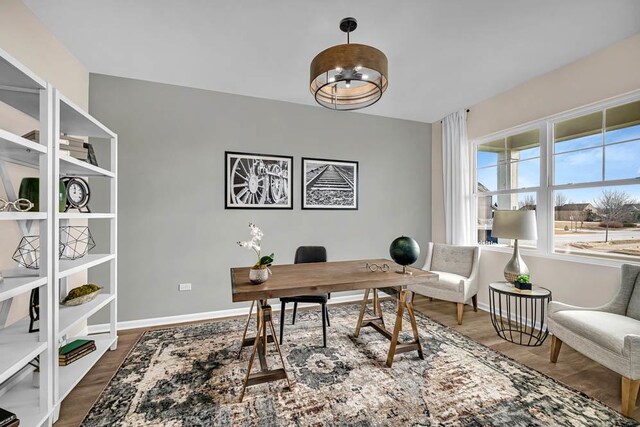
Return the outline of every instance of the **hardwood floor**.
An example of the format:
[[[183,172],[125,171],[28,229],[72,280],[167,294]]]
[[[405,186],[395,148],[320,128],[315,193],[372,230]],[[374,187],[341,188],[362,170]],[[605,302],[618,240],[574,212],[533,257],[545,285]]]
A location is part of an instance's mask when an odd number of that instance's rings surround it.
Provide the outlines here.
[[[566,345],[562,346],[557,364],[549,363],[551,339],[547,339],[541,347],[523,347],[505,341],[497,336],[492,326],[488,313],[482,311],[474,312],[470,305],[465,306],[463,324],[458,326],[456,304],[417,297],[415,307],[419,311],[483,344],[586,394],[597,399],[619,411],[621,404],[621,381],[620,376],[583,356]],[[144,331],[160,328],[150,328],[119,332],[119,342],[117,351],[107,352],[63,402],[56,427],[74,427],[78,426],[111,378]],[[634,418],[640,421],[640,409],[636,408]]]

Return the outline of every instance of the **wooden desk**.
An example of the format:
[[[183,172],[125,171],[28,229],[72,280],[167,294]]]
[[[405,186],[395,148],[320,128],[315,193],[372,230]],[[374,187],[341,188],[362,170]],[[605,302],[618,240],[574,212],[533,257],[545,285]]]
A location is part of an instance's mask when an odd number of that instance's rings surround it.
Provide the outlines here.
[[[247,386],[284,379],[290,384],[272,320],[272,311],[267,299],[291,296],[321,294],[343,291],[361,290],[365,291],[354,335],[358,336],[362,327],[371,327],[391,341],[387,357],[387,365],[391,368],[395,354],[411,351],[417,351],[420,358],[423,358],[413,307],[414,293],[407,290],[407,285],[422,284],[439,279],[437,274],[410,267],[411,275],[398,274],[394,271],[402,268],[392,261],[384,259],[369,259],[369,260],[281,265],[271,267],[272,275],[268,281],[257,286],[249,282],[249,267],[231,268],[232,302],[252,301],[252,303],[242,338],[242,347],[253,346],[240,398],[241,402]],[[379,289],[397,298],[396,322],[392,332],[386,329],[378,296]],[[414,340],[408,343],[398,343],[398,337],[402,327],[402,320],[405,308],[410,319]],[[270,370],[267,365],[266,356],[268,343],[274,344],[282,362],[282,368]],[[255,337],[247,338],[247,332],[254,305],[257,305],[257,329]],[[372,272],[366,268],[366,264],[388,264],[390,268],[388,272]],[[364,315],[373,289],[373,309],[374,317],[365,319]],[[262,370],[256,373],[250,373],[257,352]]]

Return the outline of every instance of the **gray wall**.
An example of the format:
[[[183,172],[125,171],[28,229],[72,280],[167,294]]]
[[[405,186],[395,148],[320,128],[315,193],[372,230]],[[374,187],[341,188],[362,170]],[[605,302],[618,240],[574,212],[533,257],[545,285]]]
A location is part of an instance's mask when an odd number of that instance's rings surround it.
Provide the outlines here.
[[[427,124],[353,113],[337,113],[320,108],[101,75],[90,75],[90,112],[119,135],[119,303],[119,320],[123,321],[234,308],[242,306],[231,302],[229,267],[247,266],[255,262],[252,253],[234,243],[248,237],[248,222],[256,222],[264,231],[263,249],[276,254],[276,263],[291,263],[297,245],[326,245],[330,261],[388,256],[388,246],[392,239],[402,234],[413,236],[423,247],[430,238],[431,210],[431,126]],[[294,210],[224,210],[224,154],[225,150],[290,155],[294,157]],[[301,211],[300,160],[302,156],[360,161],[360,205],[357,211]],[[178,283],[192,282],[192,292],[178,292]]]

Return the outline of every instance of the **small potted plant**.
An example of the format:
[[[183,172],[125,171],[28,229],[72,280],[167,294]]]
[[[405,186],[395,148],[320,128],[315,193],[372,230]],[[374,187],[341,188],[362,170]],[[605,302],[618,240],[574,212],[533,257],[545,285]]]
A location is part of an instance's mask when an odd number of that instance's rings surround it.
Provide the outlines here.
[[[532,282],[531,284],[529,275],[520,275],[516,277],[514,284],[515,287],[520,290],[532,290]]]
[[[249,280],[256,285],[267,281],[271,272],[269,268],[272,264],[274,260],[274,253],[263,257],[261,254],[261,241],[263,237],[263,232],[255,224],[251,223],[249,225],[251,237],[251,240],[247,241],[238,241],[237,244],[242,247],[252,250],[257,254],[257,261],[250,270],[249,275]]]

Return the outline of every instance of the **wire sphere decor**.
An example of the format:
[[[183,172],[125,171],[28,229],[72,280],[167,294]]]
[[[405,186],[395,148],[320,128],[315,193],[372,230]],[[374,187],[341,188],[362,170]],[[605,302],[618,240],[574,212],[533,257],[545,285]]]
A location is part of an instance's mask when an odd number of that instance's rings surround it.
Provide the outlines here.
[[[60,226],[59,258],[62,260],[75,260],[83,257],[97,245],[88,226]],[[19,244],[12,257],[18,264],[28,269],[39,269],[40,247],[39,236],[34,235],[22,237]]]
[[[92,249],[96,246],[95,242],[88,226],[61,226],[60,231],[59,257],[63,260],[75,260],[83,257]]]
[[[12,259],[22,266],[28,269],[39,269],[40,247],[39,236],[23,236],[20,241],[18,246],[13,255]]]

